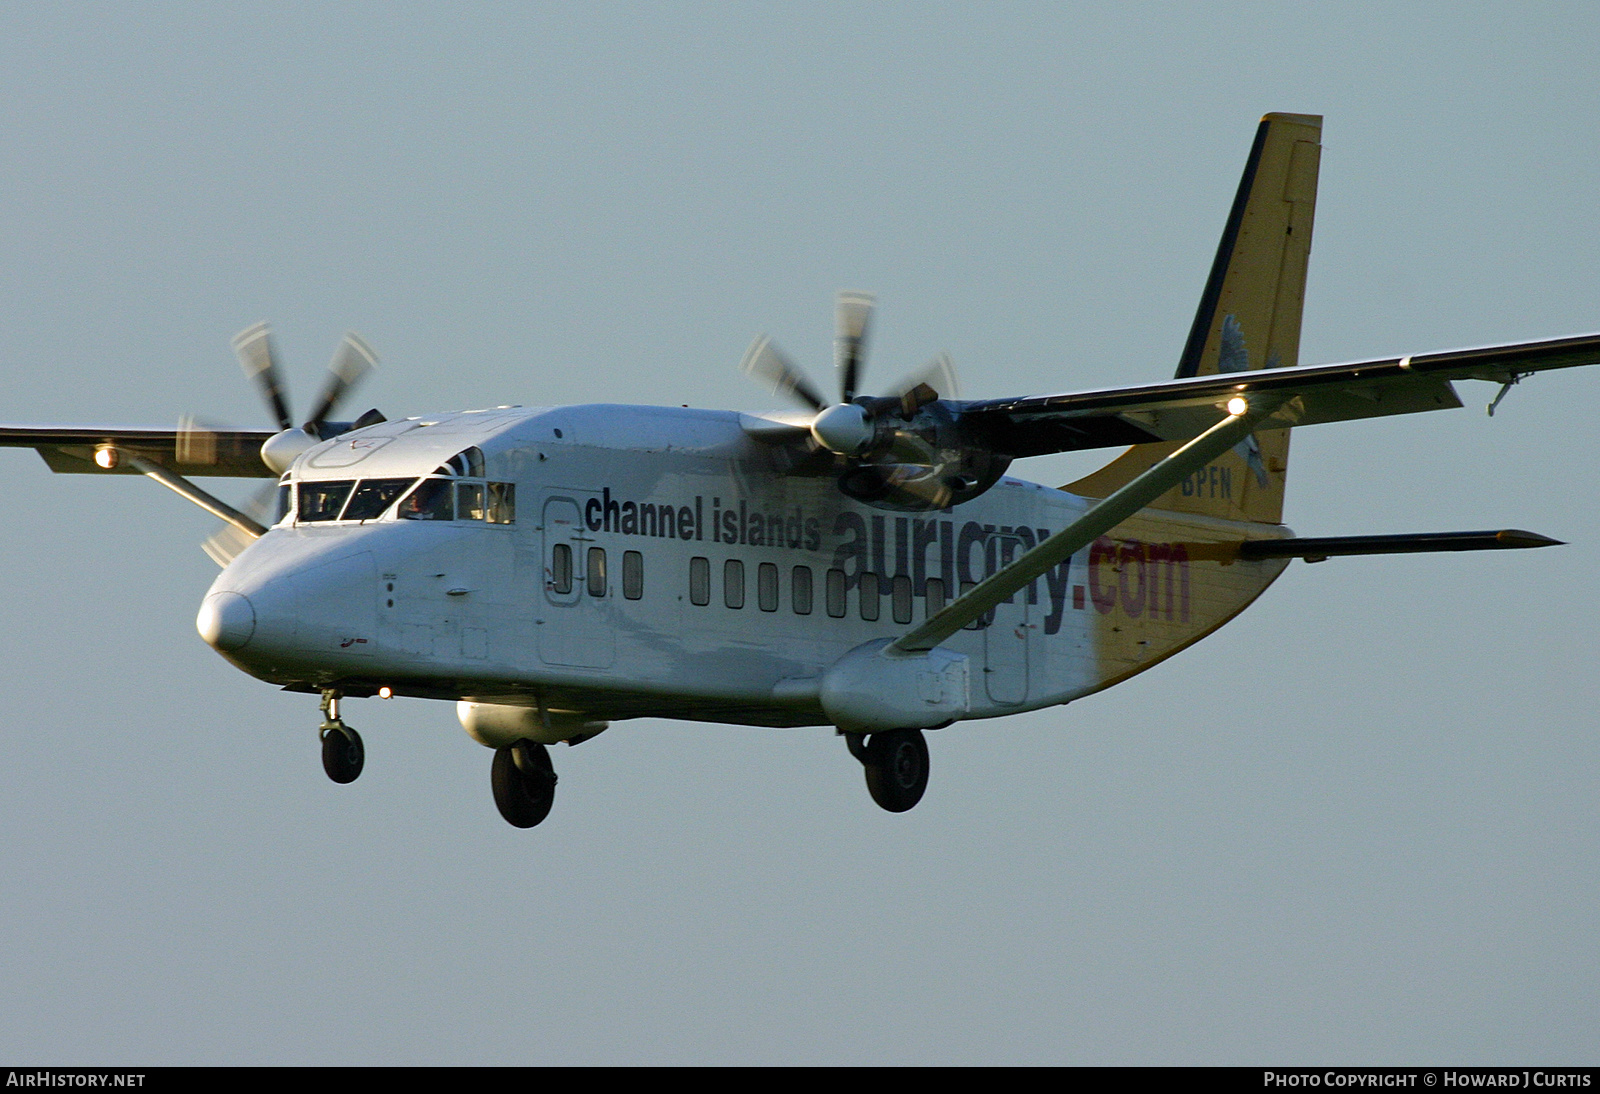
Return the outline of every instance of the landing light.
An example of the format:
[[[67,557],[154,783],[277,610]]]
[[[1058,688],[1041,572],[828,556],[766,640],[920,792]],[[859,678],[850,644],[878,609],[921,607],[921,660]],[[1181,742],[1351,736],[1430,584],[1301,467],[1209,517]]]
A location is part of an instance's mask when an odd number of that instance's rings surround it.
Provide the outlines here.
[[[111,470],[119,464],[119,454],[113,446],[99,446],[94,453],[94,462],[103,469]]]
[[[392,688],[386,686],[378,688],[378,696],[383,699],[390,699],[393,695]]]
[[[1236,396],[1228,400],[1226,407],[1229,414],[1233,416],[1238,416],[1244,414],[1249,408],[1248,401],[1242,397]]]

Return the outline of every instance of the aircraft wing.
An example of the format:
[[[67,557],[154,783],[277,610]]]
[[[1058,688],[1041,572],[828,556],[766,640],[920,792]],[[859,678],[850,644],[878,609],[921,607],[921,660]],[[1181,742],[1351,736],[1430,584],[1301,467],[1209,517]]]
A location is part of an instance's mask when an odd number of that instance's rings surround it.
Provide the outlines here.
[[[96,449],[108,445],[143,458],[183,476],[210,476],[278,478],[260,457],[261,446],[274,435],[274,431],[243,431],[206,428],[198,425],[176,429],[142,429],[71,426],[21,426],[0,424],[0,447],[33,447],[56,473],[139,474],[140,470],[125,461],[109,469],[95,463]]]
[[[1461,407],[1452,381],[1470,378],[1508,384],[1540,371],[1600,363],[1600,333],[1552,340],[1466,349],[1331,365],[1227,372],[1099,391],[958,403],[960,419],[966,434],[998,453],[1019,457],[1065,451],[1189,439],[1217,422],[1221,405],[1232,396],[1263,395],[1282,405],[1258,430]]]

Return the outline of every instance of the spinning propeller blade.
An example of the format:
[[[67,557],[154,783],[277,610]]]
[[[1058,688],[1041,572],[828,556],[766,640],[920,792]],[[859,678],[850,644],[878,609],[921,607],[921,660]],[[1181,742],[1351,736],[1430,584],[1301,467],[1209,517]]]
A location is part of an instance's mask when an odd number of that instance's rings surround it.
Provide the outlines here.
[[[836,300],[836,366],[840,376],[841,402],[851,402],[857,394],[861,374],[864,369],[867,331],[875,302],[875,296],[863,292],[845,291],[838,294]]]
[[[260,389],[280,429],[291,429],[294,424],[288,408],[286,388],[276,363],[273,343],[268,324],[261,322],[238,334],[232,341],[233,348],[247,377]]]
[[[807,379],[771,341],[766,335],[757,337],[745,354],[740,366],[742,371],[769,386],[774,394],[792,396],[810,409],[820,412],[827,404]]]
[[[329,366],[329,378],[312,414],[307,421],[307,432],[316,434],[320,425],[329,418],[340,402],[366,374],[374,369],[377,363],[377,356],[370,346],[353,331],[345,335]]]
[[[959,399],[960,387],[953,363],[948,353],[940,353],[920,369],[900,380],[889,392],[891,396],[904,402],[918,387],[924,385],[936,392],[939,399]]]
[[[202,550],[220,567],[225,567],[255,539],[231,523],[219,522],[218,526],[201,544]],[[265,527],[269,527],[278,520],[273,504],[278,488],[278,484],[269,482],[258,488],[238,510]]]

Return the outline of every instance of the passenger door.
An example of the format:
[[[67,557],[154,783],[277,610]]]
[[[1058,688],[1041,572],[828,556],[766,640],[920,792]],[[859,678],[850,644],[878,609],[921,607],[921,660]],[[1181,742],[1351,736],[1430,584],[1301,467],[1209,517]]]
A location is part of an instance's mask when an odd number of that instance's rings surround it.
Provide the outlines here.
[[[601,561],[591,557],[591,548],[597,547],[583,522],[579,500],[567,495],[550,495],[544,501],[541,519],[543,578],[536,624],[540,657],[545,663],[581,667],[608,667],[615,660],[615,640],[608,602],[615,583],[608,572],[603,583],[600,571],[590,572]]]

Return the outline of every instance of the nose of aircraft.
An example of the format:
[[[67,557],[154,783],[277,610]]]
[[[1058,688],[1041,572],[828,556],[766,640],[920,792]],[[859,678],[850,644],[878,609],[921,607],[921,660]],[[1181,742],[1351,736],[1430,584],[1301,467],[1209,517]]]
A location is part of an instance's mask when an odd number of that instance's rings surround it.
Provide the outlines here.
[[[254,608],[249,598],[238,592],[224,591],[210,594],[203,602],[196,620],[197,629],[204,640],[216,650],[226,652],[240,649],[248,643],[255,632],[256,616]]]
[[[203,600],[195,623],[198,633],[210,646],[246,672],[267,671],[277,674],[326,669],[331,664],[372,657],[377,650],[377,573],[371,550],[352,550],[351,535],[284,535],[275,530],[240,554],[221,575]]]

